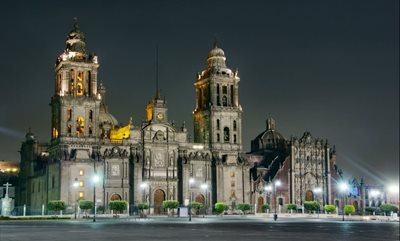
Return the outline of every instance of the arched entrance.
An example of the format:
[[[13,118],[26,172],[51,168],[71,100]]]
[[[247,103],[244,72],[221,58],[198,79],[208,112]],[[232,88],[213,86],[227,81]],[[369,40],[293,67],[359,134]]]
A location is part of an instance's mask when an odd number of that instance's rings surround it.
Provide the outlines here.
[[[314,201],[314,195],[312,191],[311,190],[307,190],[309,191],[306,191],[305,196],[305,201]]]
[[[202,194],[198,194],[195,198],[195,202],[196,202],[200,203],[204,205],[205,203],[205,198]],[[198,209],[197,211],[196,209],[196,215],[199,215],[200,214],[200,210],[202,209]]]
[[[203,195],[202,194],[198,194],[195,198],[195,202],[198,202],[204,204],[205,203],[205,199]]]
[[[262,212],[262,207],[264,203],[264,201],[263,197],[258,197],[257,206],[257,212]]]
[[[165,199],[165,192],[163,190],[159,189],[157,189],[154,193],[154,214],[162,214],[164,211],[162,204]]]
[[[112,195],[110,199],[112,201],[121,200],[122,199],[120,195],[115,193],[113,194]]]

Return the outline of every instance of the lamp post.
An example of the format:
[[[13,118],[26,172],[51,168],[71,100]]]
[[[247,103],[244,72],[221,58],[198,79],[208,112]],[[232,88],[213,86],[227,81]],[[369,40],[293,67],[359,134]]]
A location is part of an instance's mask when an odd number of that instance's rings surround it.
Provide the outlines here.
[[[344,221],[345,210],[344,210],[345,205],[344,201],[345,203],[345,194],[348,189],[348,185],[344,182],[343,182],[339,184],[340,191],[342,194],[342,200],[343,198],[342,207],[342,221]]]
[[[207,184],[205,183],[201,185],[201,189],[203,189],[205,193],[205,197],[204,208],[203,217],[204,219],[207,207]]]
[[[264,190],[266,194],[266,202],[268,198],[267,196],[269,196],[270,196],[270,193],[271,195],[273,189],[272,186],[273,185],[268,185],[264,187]],[[270,207],[271,203],[270,198],[269,199],[269,203],[268,203]]]
[[[399,186],[395,184],[390,185],[387,189],[387,190],[389,194],[389,203],[391,203],[395,205],[398,205],[399,203]],[[392,197],[394,197],[394,200],[392,200]]]
[[[191,184],[194,183],[194,179],[192,178],[190,178],[189,181],[188,186],[189,202],[189,209],[188,207],[189,215],[189,221],[193,220],[192,219],[191,206],[192,205],[191,201],[192,197],[191,192]]]
[[[144,205],[145,201],[145,190],[148,186],[149,185],[145,182],[144,182],[142,183],[141,183],[140,187],[142,190],[142,202]],[[142,210],[142,215],[144,212],[144,210]],[[149,205],[149,209],[150,209],[150,205],[148,204]]]
[[[93,197],[94,209],[93,222],[96,222],[96,211],[97,207],[96,200],[96,183],[99,182],[100,179],[98,175],[96,173],[93,177]]]
[[[276,221],[278,217],[277,212],[277,202],[276,187],[281,185],[281,183],[278,179],[276,182],[275,180],[274,187],[274,207],[275,205],[274,210],[274,220]]]
[[[318,211],[317,215],[318,213],[318,217],[319,219],[319,215],[321,208],[319,207],[321,207],[319,195],[322,193],[322,188],[320,187],[316,187],[316,189],[315,187],[313,191],[315,194],[315,196],[318,202]]]
[[[74,193],[75,191],[74,198],[74,219],[77,219],[77,192],[76,188],[77,189],[79,185],[79,183],[77,179],[76,177],[75,180],[73,184],[73,186],[75,190]]]

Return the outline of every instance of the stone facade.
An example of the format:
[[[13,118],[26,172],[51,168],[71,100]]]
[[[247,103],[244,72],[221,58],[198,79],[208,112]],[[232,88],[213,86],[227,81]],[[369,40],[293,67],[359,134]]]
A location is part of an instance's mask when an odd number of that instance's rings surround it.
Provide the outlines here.
[[[66,49],[57,59],[55,67],[54,94],[51,99],[51,126],[52,134],[50,144],[40,143],[30,131],[21,147],[21,164],[19,205],[27,204],[32,214],[50,200],[61,199],[67,203],[67,211],[71,212],[78,199],[95,200],[97,206],[107,207],[111,200],[126,200],[132,212],[139,203],[150,203],[150,213],[163,214],[162,201],[173,199],[184,205],[190,200],[204,203],[210,213],[214,202],[224,202],[230,205],[233,212],[237,203],[252,203],[259,212],[263,203],[273,204],[281,210],[286,203],[296,203],[300,208],[305,200],[317,199],[330,204],[333,199],[331,188],[335,162],[335,153],[325,141],[315,139],[307,132],[300,138],[285,139],[275,128],[275,122],[271,117],[267,121],[267,129],[252,141],[251,153],[243,154],[242,141],[242,108],[239,102],[239,71],[227,68],[225,52],[215,44],[208,54],[206,68],[198,74],[195,81],[196,101],[193,112],[194,132],[194,142],[189,141],[189,134],[184,123],[179,127],[169,120],[167,101],[157,90],[146,106],[146,120],[135,126],[131,120],[123,125],[109,112],[106,101],[106,88],[98,79],[99,62],[97,56],[87,53],[84,35],[76,22],[73,29],[67,36]],[[280,179],[281,186],[275,186],[273,194],[263,188]],[[321,196],[316,196],[313,190],[319,186],[322,190]],[[100,176],[100,182],[94,183],[93,176]]]
[[[286,140],[283,135],[276,131],[276,124],[274,118],[268,118],[266,122],[266,130],[256,137],[252,142],[252,151],[246,155],[247,162],[252,163],[251,176],[252,174],[252,201],[256,206],[256,210],[260,211],[262,205],[266,203],[275,208],[282,211],[285,207],[284,204],[296,204],[299,210],[302,208],[305,201],[317,201],[322,205],[334,203],[334,196],[333,183],[335,183],[336,167],[336,157],[335,150],[331,150],[327,142],[320,139],[314,139],[309,132],[305,132],[301,138],[292,137],[290,140]],[[263,188],[273,186],[268,191]]]
[[[195,126],[195,142],[190,142],[185,123],[179,127],[169,121],[167,102],[157,89],[154,97],[150,100],[146,108],[146,120],[136,127],[131,121],[125,125],[121,124],[108,110],[106,102],[106,88],[96,80],[99,66],[97,56],[90,54],[86,51],[85,36],[76,22],[73,29],[67,36],[66,48],[56,61],[55,70],[55,91],[51,100],[52,118],[52,136],[50,144],[40,144],[32,133],[28,133],[21,149],[21,188],[19,205],[28,204],[29,210],[34,213],[50,200],[61,199],[67,203],[70,212],[78,199],[93,200],[95,195],[96,205],[107,207],[111,200],[127,200],[132,211],[138,203],[149,203],[151,208],[149,212],[157,214],[163,213],[162,201],[169,199],[177,200],[182,204],[187,204],[189,199],[205,203],[209,210],[216,201],[222,201],[233,204],[237,202],[248,202],[249,188],[249,167],[240,156],[242,148],[241,115],[242,111],[238,101],[238,73],[226,68],[224,52],[215,45],[208,55],[208,65],[196,81],[196,108],[194,112]],[[100,177],[101,181],[95,184],[92,179],[95,175]],[[195,181],[189,184],[190,178]]]

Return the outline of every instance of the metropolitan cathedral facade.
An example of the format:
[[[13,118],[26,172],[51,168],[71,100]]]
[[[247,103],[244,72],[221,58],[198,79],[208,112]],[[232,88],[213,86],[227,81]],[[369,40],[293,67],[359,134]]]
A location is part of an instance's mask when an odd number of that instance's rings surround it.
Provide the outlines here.
[[[163,213],[162,204],[164,200],[178,200],[181,205],[187,205],[189,200],[204,203],[211,213],[214,202],[224,202],[233,208],[239,203],[251,203],[258,211],[263,203],[279,204],[294,203],[301,206],[305,200],[317,199],[326,203],[334,202],[332,186],[335,168],[335,155],[326,141],[315,139],[307,131],[302,138],[286,140],[275,128],[275,120],[268,117],[266,130],[253,140],[251,152],[244,153],[242,146],[242,108],[239,102],[239,71],[227,68],[225,53],[215,44],[208,54],[206,69],[197,74],[195,82],[196,103],[193,112],[194,140],[190,141],[185,123],[179,127],[169,120],[167,101],[157,90],[146,106],[146,120],[136,126],[130,118],[124,126],[109,112],[106,101],[106,88],[98,79],[99,60],[97,56],[87,52],[84,34],[76,22],[72,31],[68,33],[65,50],[57,58],[54,69],[54,92],[51,98],[51,143],[41,143],[30,130],[21,146],[21,168],[18,201],[19,206],[26,204],[33,213],[51,200],[63,200],[70,212],[78,199],[95,200],[97,206],[107,207],[111,200],[126,200],[131,208],[140,203],[150,203],[151,213],[158,214]],[[263,187],[279,179],[285,184],[273,197],[264,192]],[[320,197],[312,192],[317,186],[323,189]],[[99,181],[94,183],[93,176],[98,177]]]

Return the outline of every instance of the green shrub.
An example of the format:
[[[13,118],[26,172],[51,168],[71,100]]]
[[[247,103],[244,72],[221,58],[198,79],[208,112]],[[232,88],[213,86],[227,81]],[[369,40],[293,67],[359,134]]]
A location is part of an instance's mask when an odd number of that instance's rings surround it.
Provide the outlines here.
[[[162,204],[163,208],[167,208],[169,212],[172,209],[172,216],[174,216],[174,210],[179,207],[179,202],[175,200],[164,200]],[[168,213],[168,214],[169,215],[171,213]]]
[[[64,210],[66,206],[65,207],[65,202],[61,200],[52,200],[50,201],[49,201],[47,206],[48,210],[53,211],[60,211]]]
[[[336,208],[335,205],[328,205],[328,204],[324,206],[324,210],[328,213],[332,213],[335,212]]]
[[[382,210],[381,211],[387,214],[391,214],[389,213],[393,212],[395,213],[399,211],[398,207],[392,204],[382,204],[378,207]]]
[[[346,215],[350,214],[354,214],[355,212],[355,207],[352,205],[345,205],[344,207],[344,211]]]
[[[215,211],[219,214],[223,214],[225,210],[229,209],[228,208],[228,207],[225,203],[221,202],[217,202],[216,204],[215,202]]]
[[[94,207],[93,202],[94,201],[86,200],[80,200],[79,203],[79,208],[83,210],[88,210],[93,208]]]
[[[296,210],[297,209],[297,205],[295,204],[286,204],[286,208],[289,210]]]
[[[121,200],[114,200],[116,201],[111,201],[109,204],[109,208],[117,213],[123,212],[123,211],[127,209],[128,204],[127,201]]]
[[[179,206],[179,202],[175,200],[164,200],[162,204],[163,208],[172,209],[178,208]]]
[[[366,214],[371,215],[376,211],[376,208],[374,207],[365,207],[365,210]]]
[[[246,203],[242,203],[237,205],[237,209],[240,210],[241,210],[245,215],[247,211],[251,210],[251,205]]]
[[[262,212],[266,212],[265,211],[270,209],[270,208],[269,204],[263,204],[261,208]]]
[[[304,208],[309,211],[315,211],[319,209],[319,203],[316,201],[305,201],[304,204]]]
[[[139,210],[145,210],[149,209],[149,205],[146,203],[139,203],[141,204],[137,204],[139,205],[137,206]]]
[[[192,209],[196,210],[196,211],[204,207],[204,205],[202,203],[198,202],[191,202],[190,207]]]

